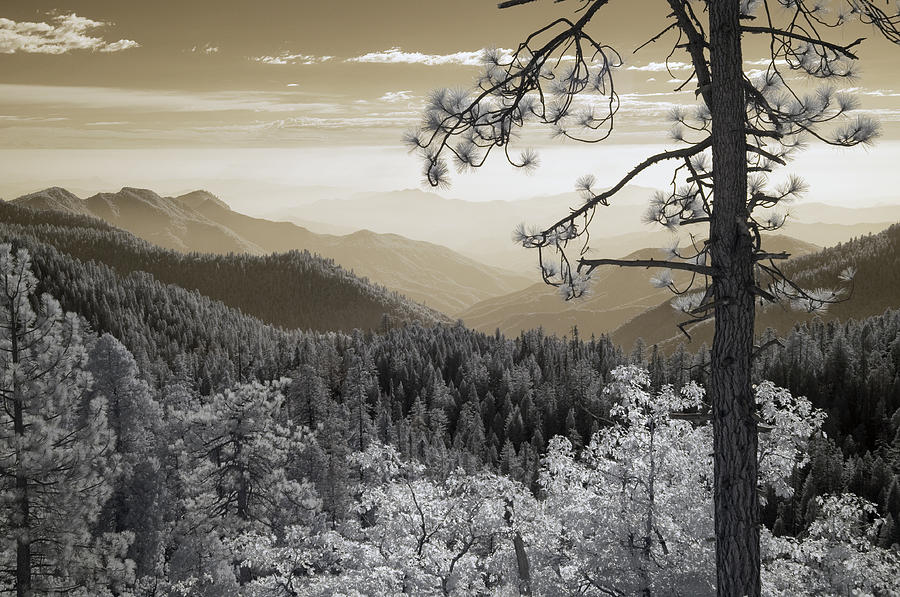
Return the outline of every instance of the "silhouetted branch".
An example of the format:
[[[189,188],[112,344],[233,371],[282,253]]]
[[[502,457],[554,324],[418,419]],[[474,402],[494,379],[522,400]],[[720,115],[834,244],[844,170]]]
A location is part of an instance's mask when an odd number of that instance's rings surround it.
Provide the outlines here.
[[[689,263],[652,259],[631,260],[613,259],[607,259],[583,259],[579,260],[579,272],[585,265],[589,268],[587,274],[591,272],[597,267],[603,265],[610,265],[622,267],[636,267],[647,268],[656,267],[682,270],[710,276],[715,275],[716,271],[713,267]]]
[[[775,37],[784,37],[820,46],[842,54],[852,59],[859,59],[856,55],[848,50],[861,43],[866,38],[859,38],[850,44],[844,45],[837,44],[825,41],[820,38],[816,38],[794,32],[770,27],[750,26],[742,26],[741,31],[746,33],[759,34],[769,34]]]
[[[650,157],[636,166],[615,185],[606,191],[595,195],[580,208],[572,211],[570,215],[560,220],[541,233],[547,236],[554,230],[572,221],[577,217],[584,214],[599,203],[605,206],[609,205],[607,199],[619,191],[636,176],[654,164],[673,159],[682,159],[690,157],[699,153],[711,146],[711,136],[696,144],[682,149],[661,152]]]

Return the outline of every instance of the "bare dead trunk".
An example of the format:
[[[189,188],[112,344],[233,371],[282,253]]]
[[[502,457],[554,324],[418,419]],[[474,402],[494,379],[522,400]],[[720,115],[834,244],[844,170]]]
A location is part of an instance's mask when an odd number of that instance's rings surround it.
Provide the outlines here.
[[[752,244],[747,222],[747,184],[744,92],[738,0],[718,0],[709,3],[711,84],[712,145],[714,176],[714,212],[710,229],[710,248],[713,264],[719,271],[713,282],[715,301],[715,334],[712,347],[709,391],[712,404],[714,429],[715,528],[718,595],[731,597],[760,596],[760,569],[757,482],[757,429],[754,417],[754,401],[750,377],[754,321]]]

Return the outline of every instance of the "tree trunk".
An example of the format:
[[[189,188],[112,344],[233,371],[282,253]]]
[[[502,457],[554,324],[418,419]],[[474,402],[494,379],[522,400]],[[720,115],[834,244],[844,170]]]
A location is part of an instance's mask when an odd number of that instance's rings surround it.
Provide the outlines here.
[[[19,390],[17,377],[19,373],[17,369],[12,379],[13,415],[13,426],[16,439],[16,496],[15,515],[17,520],[14,525],[16,532],[16,597],[32,597],[32,593],[30,511],[29,482],[27,470],[21,450],[25,436],[23,398]],[[10,305],[10,356],[13,366],[17,365],[20,360],[18,341],[18,316],[16,302],[19,296],[15,296]]]
[[[760,596],[760,569],[757,482],[757,430],[754,414],[755,409],[750,377],[754,321],[752,244],[747,222],[747,184],[744,94],[738,0],[718,0],[708,3],[710,30],[711,98],[714,210],[710,228],[710,251],[713,264],[719,271],[713,282],[715,309],[715,333],[712,347],[709,392],[712,404],[714,429],[715,528],[718,596]]]
[[[250,490],[245,468],[238,464],[237,513],[238,518],[243,522],[242,527],[245,527],[251,520],[249,509],[249,502]],[[252,571],[251,566],[242,560],[237,563],[238,571],[238,581],[241,586],[247,585],[252,579]],[[235,440],[236,447],[233,459],[239,464],[244,437],[240,437]]]
[[[517,568],[519,580],[519,595],[523,597],[528,597],[532,596],[530,566],[528,557],[523,540],[520,533],[516,531],[513,537],[513,541],[515,550],[517,564]]]
[[[16,544],[16,597],[31,597],[32,593],[31,572],[31,559],[30,512],[28,478],[22,459],[23,454],[17,454],[16,489],[16,515],[18,519],[16,526],[17,535]],[[24,435],[23,414],[23,406],[19,397],[14,390],[14,430],[17,437]]]

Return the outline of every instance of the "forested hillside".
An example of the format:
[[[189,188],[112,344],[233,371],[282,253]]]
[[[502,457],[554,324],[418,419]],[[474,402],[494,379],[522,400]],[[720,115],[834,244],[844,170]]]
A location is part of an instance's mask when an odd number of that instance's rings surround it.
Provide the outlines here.
[[[329,260],[298,251],[264,256],[238,255],[185,254],[156,247],[125,232],[86,217],[56,212],[41,212],[2,202],[0,206],[1,228],[4,240],[29,237],[35,242],[54,245],[59,251],[83,262],[93,261],[110,266],[121,276],[140,271],[145,272],[162,282],[198,292],[266,322],[284,327],[325,331],[330,330],[373,329],[379,326],[384,316],[410,321],[433,323],[446,320],[443,315],[351,274]]]
[[[585,595],[638,592],[712,594],[714,574],[711,534],[711,427],[682,420],[677,413],[703,411],[703,352],[693,358],[681,351],[666,359],[655,349],[626,357],[606,339],[570,341],[531,332],[514,340],[475,333],[459,326],[386,325],[378,335],[286,333],[194,294],[135,273],[122,282],[106,265],[83,266],[52,248],[29,239],[42,258],[0,252],[0,277],[15,301],[0,295],[2,314],[38,285],[22,273],[35,270],[44,289],[70,289],[65,298],[92,321],[118,329],[126,345],[64,317],[48,297],[20,322],[44,331],[42,344],[19,354],[17,395],[28,391],[42,430],[59,430],[69,446],[69,475],[60,475],[49,459],[31,459],[26,478],[42,484],[47,499],[33,506],[46,524],[27,523],[33,552],[52,565],[34,572],[35,586],[45,591],[68,587],[87,595],[331,595],[353,586],[360,596],[411,593],[419,595],[506,594],[525,583],[541,594],[569,594],[593,580]],[[900,561],[892,544],[898,543],[898,414],[894,414],[875,435],[841,436],[846,421],[828,426],[837,379],[847,394],[881,395],[872,412],[883,418],[898,406],[900,312],[862,323],[799,330],[758,369],[791,385],[800,379],[813,403],[765,381],[758,386],[761,419],[772,431],[761,440],[762,489],[768,498],[763,536],[765,580],[779,594],[828,595],[859,587],[877,594],[895,587]],[[225,368],[216,379],[203,377],[206,363],[193,359],[206,342],[234,347],[245,341],[256,362],[244,372],[229,352],[206,351]],[[838,347],[862,341],[881,358],[876,368]],[[810,357],[817,349],[847,363],[841,378],[820,374],[835,362]],[[18,571],[7,550],[0,582],[10,588]],[[67,507],[66,496],[79,483],[88,483],[77,511]],[[96,413],[88,427],[55,412]],[[21,494],[0,483],[7,507],[18,507]],[[57,355],[46,370],[31,368],[47,354]],[[40,393],[47,375],[58,391]],[[0,334],[32,332],[0,326]],[[56,523],[64,510],[70,518],[64,528]],[[650,548],[629,548],[629,537]]]
[[[577,300],[567,301],[560,300],[558,289],[539,281],[521,291],[482,301],[458,314],[469,327],[490,333],[497,329],[507,335],[517,335],[521,332],[541,327],[548,333],[568,336],[576,326],[583,336],[607,334],[672,297],[668,288],[656,288],[651,284],[652,272],[646,269],[611,267],[599,268],[592,274],[589,293]],[[767,246],[774,252],[786,251],[798,257],[816,251],[820,248],[784,235],[769,235],[766,239]],[[644,249],[624,256],[625,259],[665,259],[667,253],[662,249]],[[679,287],[685,287],[691,276],[683,272],[673,272],[673,279]],[[672,333],[678,330],[673,326]]]
[[[364,230],[342,236],[315,233],[289,222],[256,218],[231,210],[228,205],[207,191],[196,191],[176,197],[164,197],[148,189],[124,188],[115,193],[100,193],[83,200],[65,189],[54,187],[17,198],[12,203],[41,210],[59,210],[76,214],[92,215],[161,247],[183,252],[264,254],[304,250],[333,260],[343,268],[448,314],[453,314],[483,299],[508,293],[528,285],[531,280],[502,269],[485,265],[442,246],[393,234],[377,234]]]
[[[839,296],[840,301],[829,305],[815,313],[794,309],[785,304],[765,304],[757,311],[756,328],[758,335],[770,327],[782,334],[787,333],[795,323],[809,321],[816,315],[828,320],[859,319],[882,313],[885,309],[896,308],[900,301],[900,224],[896,224],[881,233],[856,238],[849,242],[791,259],[780,266],[799,286],[810,290],[839,288],[842,284],[838,276],[848,267],[856,268],[851,291]],[[639,337],[648,345],[661,344],[669,350],[686,339],[676,326],[687,318],[683,314],[673,309],[668,300],[626,322],[612,333],[615,342],[630,348]],[[711,342],[713,327],[707,322],[688,329],[696,345]]]
[[[43,455],[29,461],[28,478],[46,488],[47,499],[34,507],[48,524],[29,526],[33,553],[52,564],[33,575],[40,590],[70,589],[83,595],[228,595],[327,596],[355,587],[359,595],[503,595],[526,583],[535,594],[671,594],[676,590],[704,596],[713,592],[711,436],[703,390],[708,351],[678,348],[669,355],[641,343],[628,355],[606,337],[565,339],[533,330],[514,338],[478,333],[457,325],[421,325],[406,311],[380,318],[368,331],[314,333],[275,327],[212,298],[136,268],[166,268],[225,294],[206,271],[261,285],[268,296],[280,296],[269,259],[182,255],[156,248],[93,218],[4,206],[0,237],[31,254],[0,253],[0,274],[5,288],[48,292],[87,321],[64,317],[52,299],[28,300],[38,315],[22,318],[46,339],[19,356],[17,392],[28,391],[38,428],[65,438],[70,473],[62,476]],[[762,425],[763,561],[768,595],[838,595],[852,589],[888,595],[900,572],[900,311],[892,311],[861,321],[812,320],[763,353],[755,368]],[[298,254],[293,273],[316,273],[305,279],[310,297],[331,280],[348,282],[356,301],[368,287],[336,268],[331,278],[319,274],[322,260]],[[14,333],[9,310],[25,302],[0,294],[0,335]],[[6,550],[0,582],[6,589],[16,584],[14,551]],[[5,507],[17,507],[20,494],[0,480]],[[77,510],[65,498],[79,483],[89,484]],[[87,425],[57,412],[94,413]],[[41,437],[29,437],[28,447],[40,456]],[[7,352],[0,351],[3,370],[12,371]],[[57,391],[42,393],[47,374]],[[71,517],[62,533],[61,511]]]

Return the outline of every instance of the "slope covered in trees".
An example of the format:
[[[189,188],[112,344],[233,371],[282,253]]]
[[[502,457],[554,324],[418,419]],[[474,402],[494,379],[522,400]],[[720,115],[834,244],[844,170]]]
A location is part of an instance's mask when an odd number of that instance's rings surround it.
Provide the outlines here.
[[[18,236],[29,236],[38,242],[49,244],[81,261],[94,261],[108,265],[122,276],[141,270],[162,281],[193,290],[270,323],[288,328],[326,330],[375,329],[385,315],[401,320],[431,323],[445,320],[440,314],[380,287],[358,278],[328,260],[298,251],[264,256],[184,254],[156,247],[120,230],[91,221],[83,216],[72,216],[58,212],[41,212],[5,203],[0,206],[5,237],[8,241]]]
[[[855,268],[856,272],[853,278],[852,293],[841,296],[844,300],[813,311],[804,308],[794,309],[785,304],[769,305],[758,311],[755,329],[759,335],[767,328],[772,328],[783,334],[788,333],[795,323],[809,321],[816,315],[828,320],[859,319],[882,313],[886,309],[900,307],[900,225],[896,224],[877,234],[860,237],[844,243],[789,260],[782,268],[800,286],[811,289],[834,287],[842,272],[849,267]],[[648,345],[661,344],[669,350],[686,339],[676,326],[686,319],[685,315],[673,309],[669,300],[626,322],[611,334],[616,342],[624,346],[632,346],[639,337]],[[705,323],[688,329],[696,345],[711,341],[712,326]]]
[[[578,300],[561,301],[558,290],[539,282],[521,291],[483,301],[458,314],[469,327],[490,333],[497,329],[507,335],[517,335],[523,331],[540,327],[548,333],[568,336],[575,326],[583,336],[607,334],[671,297],[670,289],[654,287],[651,283],[652,273],[647,270],[620,268],[607,268],[593,273],[588,294]],[[766,241],[773,251],[786,251],[794,255],[802,255],[816,251],[817,247],[790,237],[779,235],[769,235]],[[644,249],[627,255],[624,259],[665,259],[666,251],[662,249]],[[678,286],[685,286],[691,276],[683,272],[673,272],[673,278]]]
[[[678,591],[707,596],[714,590],[715,568],[711,541],[711,429],[671,415],[704,406],[703,387],[690,379],[683,355],[664,361],[658,352],[632,356],[650,367],[621,366],[627,359],[607,341],[570,342],[532,332],[514,340],[473,333],[460,326],[390,326],[380,335],[272,333],[288,343],[255,348],[284,351],[271,370],[257,368],[255,381],[221,380],[221,387],[202,390],[198,373],[182,366],[148,384],[144,366],[112,335],[99,337],[45,296],[36,309],[35,328],[54,330],[28,349],[41,377],[28,381],[29,368],[12,364],[9,334],[30,335],[0,316],[0,367],[20,374],[21,384],[0,380],[0,391],[29,404],[31,421],[16,444],[34,446],[39,434],[70,425],[70,432],[48,436],[68,453],[55,459],[73,465],[64,479],[40,471],[41,459],[32,459],[26,483],[78,483],[93,496],[70,508],[71,493],[43,493],[40,512],[68,512],[66,526],[30,523],[7,526],[11,538],[46,538],[25,560],[3,550],[2,589],[23,585],[84,595],[379,595],[632,594],[665,595]],[[847,460],[817,431],[828,419],[808,401],[764,381],[756,391],[761,419],[772,431],[763,438],[760,465],[774,523],[762,533],[766,594],[838,595],[854,589],[880,595],[895,588],[900,562],[896,549],[897,446]],[[28,305],[33,283],[16,295],[16,275],[33,267],[24,251],[14,257],[0,244],[0,315],[12,305]],[[899,328],[900,313],[865,324],[875,351]],[[761,366],[803,376],[815,392],[813,361],[773,359]],[[14,519],[22,493],[3,480],[4,516]],[[41,394],[40,379],[50,373],[70,390]],[[68,272],[36,268],[45,288]],[[65,408],[68,418],[37,408],[43,399]],[[835,469],[852,471],[844,488],[827,475]],[[897,381],[899,360],[888,359],[882,375]],[[175,350],[190,349],[176,340],[185,320],[171,321]],[[882,485],[878,499],[856,497],[877,481]],[[157,282],[162,298],[186,292]],[[859,336],[852,324],[845,333],[850,344]],[[45,352],[67,356],[41,361]],[[107,309],[95,301],[88,310]]]
[[[176,197],[163,197],[150,190],[125,187],[116,193],[100,193],[83,200],[62,188],[52,188],[20,197],[14,203],[43,210],[59,210],[92,215],[161,247],[186,252],[263,254],[305,250],[333,260],[343,267],[445,313],[453,314],[483,299],[508,293],[528,285],[528,279],[502,269],[485,265],[439,245],[428,242],[411,240],[394,234],[377,234],[364,230],[343,236],[317,234],[289,222],[277,222],[248,216],[230,209],[225,203],[207,191],[196,191]]]
[[[58,296],[64,309],[81,313],[96,331],[108,331],[122,340],[82,333],[88,360],[72,365],[89,371],[94,381],[88,397],[105,397],[120,467],[106,478],[105,499],[82,511],[94,543],[66,565],[94,595],[109,586],[147,596],[163,587],[172,595],[302,594],[327,595],[354,585],[364,594],[402,590],[441,595],[495,594],[529,581],[533,590],[667,594],[674,586],[708,595],[713,572],[710,545],[709,428],[666,416],[666,410],[706,409],[701,393],[707,352],[691,355],[682,347],[668,357],[654,346],[625,354],[606,338],[568,340],[531,331],[510,339],[453,326],[424,327],[389,317],[379,321],[377,334],[285,331],[200,294],[137,270],[126,274],[102,262],[75,258],[61,247],[86,257],[114,246],[121,255],[143,255],[150,267],[173,256],[92,218],[9,207],[0,233],[31,252],[39,289]],[[779,435],[782,473],[770,475],[765,489],[764,578],[775,594],[837,594],[850,588],[891,586],[900,509],[897,469],[900,459],[900,313],[891,311],[862,321],[814,320],[797,328],[759,360],[754,374],[787,418],[772,420],[790,433]],[[773,390],[780,385],[809,398],[808,407]],[[267,261],[250,259],[244,276],[252,280]],[[635,480],[625,491],[608,481],[625,472]],[[646,533],[647,508],[652,502],[655,530]],[[846,575],[846,567],[866,567],[867,575]],[[523,579],[519,558],[527,557],[531,573]],[[77,468],[89,477],[103,461]],[[820,423],[826,435],[800,431]],[[645,490],[650,478],[655,488],[651,503]],[[648,370],[620,370],[628,362]],[[92,564],[105,557],[105,573]]]

